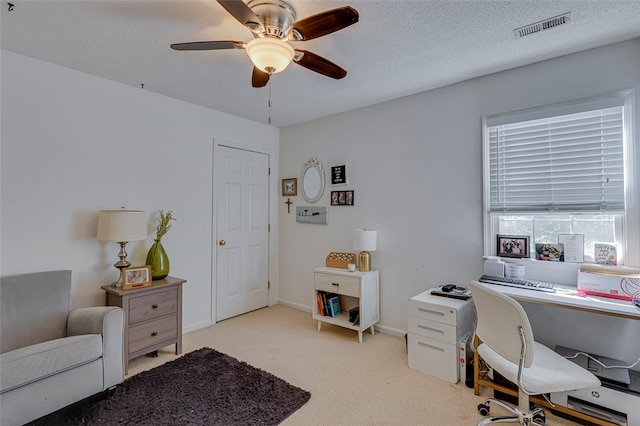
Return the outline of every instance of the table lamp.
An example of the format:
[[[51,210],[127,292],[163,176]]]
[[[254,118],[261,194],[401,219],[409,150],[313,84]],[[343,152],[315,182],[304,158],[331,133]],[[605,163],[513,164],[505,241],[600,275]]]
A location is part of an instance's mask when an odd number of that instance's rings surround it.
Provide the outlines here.
[[[366,272],[371,270],[371,257],[369,251],[375,251],[377,247],[377,230],[357,229],[353,229],[353,249],[360,251],[359,258],[359,271]]]
[[[127,254],[125,247],[129,241],[143,240],[147,238],[147,231],[144,211],[120,209],[118,210],[106,210],[100,211],[99,216],[97,235],[97,240],[105,242],[116,242],[120,244],[119,259],[114,265],[119,271],[121,276],[122,269],[131,266],[130,262],[126,260]],[[119,280],[113,283],[119,283]]]

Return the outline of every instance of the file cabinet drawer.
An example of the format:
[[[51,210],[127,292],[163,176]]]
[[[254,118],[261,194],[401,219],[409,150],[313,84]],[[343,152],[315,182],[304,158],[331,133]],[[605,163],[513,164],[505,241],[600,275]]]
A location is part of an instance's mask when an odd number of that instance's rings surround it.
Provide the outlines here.
[[[410,299],[408,309],[409,310],[408,315],[415,317],[455,326],[457,323],[457,310],[448,306],[429,303]]]
[[[360,297],[360,280],[357,278],[347,277],[316,272],[314,277],[315,279],[315,289],[345,295],[356,297]]]
[[[434,339],[443,342],[457,345],[457,330],[455,326],[422,319],[410,316],[408,318],[408,332],[424,337]]]
[[[457,345],[450,344],[438,341],[412,333],[408,333],[408,363],[409,367],[441,379],[451,383],[458,383],[459,375]]]

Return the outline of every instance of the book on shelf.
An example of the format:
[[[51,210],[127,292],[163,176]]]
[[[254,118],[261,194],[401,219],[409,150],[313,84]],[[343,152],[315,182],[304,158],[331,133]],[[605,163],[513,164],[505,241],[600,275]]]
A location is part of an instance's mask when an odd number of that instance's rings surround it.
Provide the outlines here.
[[[337,293],[332,293],[324,291],[319,290],[317,291],[318,309],[318,314],[325,316],[329,316],[333,317],[337,316],[340,312],[340,305]]]
[[[318,312],[319,314],[323,316],[325,315],[324,308],[322,301],[322,298],[320,292],[317,293]]]
[[[339,315],[341,311],[340,308],[340,304],[339,299],[337,295],[336,295],[329,297],[328,302],[329,310],[331,317],[335,317]]]

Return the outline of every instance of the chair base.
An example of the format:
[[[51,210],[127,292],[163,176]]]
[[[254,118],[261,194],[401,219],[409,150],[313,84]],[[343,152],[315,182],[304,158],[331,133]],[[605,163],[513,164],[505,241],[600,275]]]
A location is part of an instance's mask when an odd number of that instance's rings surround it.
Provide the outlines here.
[[[490,407],[490,403],[496,404],[506,410],[511,415],[505,416],[495,416],[486,418],[477,423],[478,426],[482,426],[494,423],[518,423],[524,425],[545,425],[546,416],[542,407],[536,407],[530,410],[526,409],[523,410],[521,406],[516,407],[512,407],[505,403],[494,398],[488,398],[484,404],[480,404],[478,407],[479,412],[484,415],[489,414]],[[528,396],[525,400],[525,407],[528,407],[529,403]],[[522,405],[523,400],[520,400]]]

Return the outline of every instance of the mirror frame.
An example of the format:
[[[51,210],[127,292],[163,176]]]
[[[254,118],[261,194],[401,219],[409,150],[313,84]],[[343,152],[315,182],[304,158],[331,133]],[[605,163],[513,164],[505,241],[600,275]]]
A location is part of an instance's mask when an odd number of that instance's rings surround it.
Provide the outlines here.
[[[301,184],[300,186],[301,194],[306,201],[310,203],[314,203],[318,201],[322,196],[324,192],[325,186],[325,175],[324,170],[322,165],[315,157],[311,157],[304,165],[302,169],[301,176]],[[318,190],[316,194],[307,194],[305,186],[305,178],[306,174],[309,169],[315,169],[319,176],[320,181]]]

